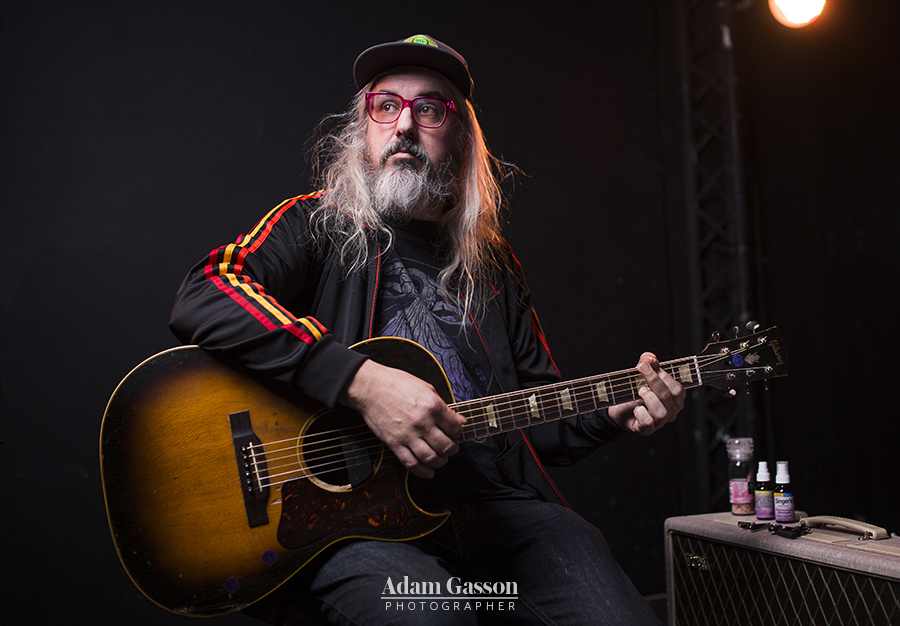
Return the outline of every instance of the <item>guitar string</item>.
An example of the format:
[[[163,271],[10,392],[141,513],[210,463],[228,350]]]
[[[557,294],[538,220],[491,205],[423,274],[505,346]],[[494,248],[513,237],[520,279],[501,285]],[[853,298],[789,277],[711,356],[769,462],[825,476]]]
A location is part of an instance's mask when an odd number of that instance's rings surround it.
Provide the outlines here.
[[[341,464],[345,462],[343,449],[343,445],[331,447],[336,452],[329,457],[327,454],[317,458],[317,462],[328,458],[341,457],[336,461],[330,461],[316,465],[307,465],[306,469],[310,471],[320,471],[330,465]],[[271,450],[270,454],[276,454],[287,450],[291,451],[288,457],[283,456],[279,457],[273,457],[267,460],[274,464],[287,458],[294,459],[298,454],[298,446],[293,445],[289,448],[284,448],[275,450]],[[373,434],[369,438],[361,440],[359,443],[367,443],[372,442],[375,447],[361,447],[356,449],[356,452],[365,454],[366,453],[381,448],[382,444]],[[277,478],[283,475],[289,475],[303,470],[301,469],[295,470],[278,474],[272,474],[272,469],[279,469],[285,465],[279,465],[268,469],[266,474],[269,479]],[[579,395],[586,395],[593,400],[594,392],[589,388],[583,388],[583,391],[579,391],[575,396],[575,402],[583,402],[585,398],[579,397]],[[714,379],[718,376],[725,377],[733,370],[725,370],[721,372],[706,372],[706,379]],[[466,425],[467,427],[472,426],[483,425],[491,420],[481,420]],[[704,360],[710,361],[727,359],[729,355],[725,355],[722,357],[708,357]],[[284,442],[299,442],[302,437],[296,437],[289,440],[284,440]],[[637,370],[628,370],[624,373],[629,376],[634,376]],[[259,471],[257,458],[254,451],[254,467]],[[476,404],[480,400],[474,400],[463,403],[458,404]],[[527,410],[519,413],[519,416],[526,415],[531,411]],[[320,453],[324,451],[331,452],[327,447],[316,451]],[[580,381],[568,381],[573,387]],[[368,430],[364,426],[360,426],[358,430],[363,431]],[[664,367],[676,362],[670,362],[661,365]],[[272,444],[265,444],[265,448],[279,442],[272,442]],[[584,380],[595,380],[599,377],[592,377]],[[633,385],[629,382],[628,387],[633,389]],[[618,375],[614,373],[607,376],[612,377]],[[512,417],[516,417],[515,411]],[[455,407],[459,405],[451,405]],[[509,418],[502,418],[506,420]]]
[[[662,367],[671,369],[670,375],[674,375],[677,380],[678,376],[678,369],[675,368],[679,362],[684,363],[689,363],[692,361],[699,364],[699,361],[711,361],[728,359],[731,354],[720,354],[706,357],[689,357],[661,364]],[[583,390],[593,400],[593,391],[583,385],[579,387],[579,383],[583,383],[585,381],[589,381],[592,383],[602,377],[594,377],[584,378],[579,381],[569,381],[566,383],[558,383],[555,385],[550,385],[546,387],[554,388],[560,385],[564,385],[567,389],[572,388],[576,390],[575,398],[575,402],[582,402],[584,399],[579,397]],[[629,382],[629,387],[634,397],[634,387],[633,380],[637,373],[635,369],[617,373],[612,373],[605,376],[609,381],[613,381],[615,377],[621,380],[622,374],[632,378]],[[461,413],[463,413],[467,405],[478,404],[484,401],[481,399],[476,399],[476,400],[450,405]],[[290,452],[290,459],[296,454],[297,446],[293,445],[288,449]],[[465,425],[474,427],[479,425],[483,425],[486,421],[482,420]],[[332,448],[338,450],[337,455],[343,457],[343,443],[341,446]],[[285,457],[271,457],[269,460],[274,463],[283,459]],[[300,441],[300,437],[284,440],[292,443]],[[367,430],[364,426],[360,426],[357,428],[352,429],[362,431]],[[343,429],[343,431],[330,431],[333,432],[342,432],[345,437],[348,429]],[[379,448],[381,444],[373,436],[372,441],[373,439],[376,443]],[[271,450],[269,454],[275,454],[279,452],[279,450]],[[273,442],[265,445],[269,447],[269,448],[277,442]],[[515,418],[517,416],[514,411],[511,417]],[[511,404],[516,400],[512,400],[506,404]],[[326,433],[317,433],[318,437]],[[750,347],[742,348],[742,350],[746,350]],[[328,458],[326,455],[321,458]],[[365,448],[360,451],[365,452]],[[311,436],[307,436],[306,438],[311,438]],[[321,443],[327,442],[327,439]],[[612,393],[616,393],[614,389]],[[253,462],[256,462],[255,457]],[[282,467],[283,465],[275,467]]]
[[[293,459],[299,446],[294,442],[300,442],[302,438],[305,443],[309,444],[309,440],[316,436],[320,436],[329,433],[334,433],[341,432],[342,436],[346,436],[348,431],[353,430],[363,432],[369,430],[363,425],[346,429],[331,431],[327,431],[310,436],[300,437],[296,437],[280,442],[272,442],[265,444],[263,453],[269,457],[267,460],[271,463],[276,463],[286,458]],[[579,387],[579,383],[586,381],[593,382],[602,377],[588,377],[588,378],[547,386],[554,387],[558,385],[564,385],[575,390],[573,403],[580,403],[585,401],[585,394],[592,402],[594,399],[594,391],[588,386],[583,384]],[[483,402],[483,398],[470,401],[462,402],[450,407],[457,409],[459,413],[464,413],[466,405],[474,405]],[[628,370],[618,373],[614,373],[604,376],[611,380],[615,377],[621,378],[623,374],[628,377],[634,378],[637,374],[637,370]],[[510,416],[500,418],[507,422],[512,417],[515,426],[515,419],[524,415],[527,416],[531,412],[528,408],[523,412],[512,411]],[[473,430],[479,426],[483,426],[491,422],[490,418],[483,420],[478,420],[468,423],[465,427]],[[679,362],[677,360],[661,364],[664,368],[668,366],[674,370],[670,374],[674,374],[677,379],[678,370],[673,366]],[[722,360],[728,358],[729,355],[717,355],[712,357],[704,357],[704,360],[709,361]],[[272,449],[271,446],[275,444],[288,442],[292,445],[288,448]],[[344,457],[343,444],[331,448],[336,451],[337,456]],[[373,436],[368,440],[362,440],[362,444],[372,440],[378,448],[382,444]],[[287,450],[290,454],[286,457],[278,457],[273,455],[278,454]],[[631,391],[634,397],[634,384],[630,380],[627,386]],[[694,360],[694,356],[679,360],[685,363]],[[335,439],[325,439],[317,443],[322,444]],[[256,461],[256,454],[253,450],[252,454],[255,465]],[[513,400],[505,403],[510,406],[517,401]],[[329,451],[328,448],[322,448],[317,452]],[[360,448],[359,452],[366,452],[367,448]],[[284,466],[279,464],[273,468],[277,469]],[[330,458],[327,456],[322,456],[319,460]],[[487,434],[490,434],[490,430],[491,426],[489,425]],[[712,372],[708,372],[706,377],[711,376]],[[615,389],[611,393],[616,394]],[[317,467],[313,467],[310,469],[317,469]],[[502,402],[500,405],[502,410]]]
[[[321,445],[355,433],[369,431],[365,425],[360,425],[302,436],[304,442],[310,444]],[[464,415],[472,408],[479,408],[484,399],[476,399],[449,405],[457,412]],[[577,403],[584,402],[584,394],[591,398],[594,394],[592,389],[577,385],[579,381],[570,381],[575,390],[573,402]],[[495,409],[501,411],[508,407],[522,401],[521,398],[495,403]],[[472,429],[484,424],[489,420],[477,420],[468,422],[464,428]],[[280,449],[274,449],[270,447],[281,442],[271,442],[266,444],[267,448],[266,452],[270,455],[280,452]],[[294,443],[299,438],[297,437],[282,441],[291,445],[287,449],[292,453],[295,448]],[[621,389],[614,386],[609,391],[610,395],[621,394]],[[513,418],[530,414],[526,409],[526,413],[513,414]],[[321,438],[336,434],[340,436],[329,439]],[[525,392],[512,392],[511,396],[519,395]],[[629,383],[626,387],[633,390],[633,384]]]
[[[284,472],[273,473],[273,470],[288,467],[283,464],[276,467],[268,467],[268,462],[265,469],[260,470],[258,460],[254,459],[253,465],[262,488],[283,484],[291,480],[306,478],[313,478],[316,473],[339,468],[345,466],[346,461],[344,453],[341,447],[334,447],[335,452],[330,456],[316,457],[317,464],[308,464],[298,467],[294,467],[296,458],[300,456],[298,447],[285,448],[281,451],[290,450],[290,455],[273,458],[271,462],[283,461],[288,458],[293,462],[289,465],[294,468]],[[367,438],[358,442],[373,445],[355,448],[355,452],[365,454],[370,453],[381,448],[384,444],[372,434]],[[339,457],[332,461],[320,462],[324,459]],[[299,437],[290,441],[299,441]]]
[[[502,411],[511,406],[522,401],[524,396],[529,393],[536,393],[547,394],[549,389],[555,389],[561,386],[573,389],[578,394],[594,395],[594,389],[589,385],[605,382],[613,383],[607,389],[607,393],[611,396],[621,395],[623,389],[631,391],[633,396],[634,386],[633,382],[638,375],[636,368],[601,376],[587,377],[561,383],[556,383],[539,388],[515,391],[502,396],[509,399],[493,402],[495,411]],[[468,410],[473,408],[478,409],[482,407],[485,401],[484,397],[450,404],[449,407],[459,413],[465,415]],[[368,430],[363,424],[358,426],[332,430],[305,436],[310,437],[329,435],[339,433],[345,434],[349,431],[357,429],[362,430]],[[662,364],[663,367],[669,367],[673,370],[668,373],[678,379],[679,375],[675,365],[680,361],[672,361]],[[479,422],[468,422],[464,428],[481,425],[485,421]],[[710,357],[703,357],[711,362],[722,359],[718,355]],[[692,361],[694,356],[679,360],[686,364]],[[584,401],[580,395],[575,395],[576,401]],[[282,441],[293,442],[297,437],[293,437]],[[265,445],[271,446],[282,442],[276,441]],[[689,380],[681,380],[678,382],[692,382]],[[598,381],[606,377],[608,381]],[[610,401],[610,405],[616,402]]]
[[[320,473],[329,469],[336,469],[346,467],[347,458],[342,450],[338,450],[333,454],[316,458],[316,464],[307,463],[301,467],[294,467],[295,463],[292,462],[288,471],[275,471],[287,467],[283,464],[273,467],[265,466],[261,472],[257,461],[254,461],[254,467],[259,481],[265,481],[264,487],[283,483],[296,478],[313,478],[312,474]],[[354,450],[360,454],[366,454],[382,448],[384,444],[372,434],[366,439],[358,443],[370,443],[374,446],[363,446]],[[292,461],[299,456],[298,448],[293,448],[290,457]],[[283,456],[273,461],[282,461],[287,457]],[[307,475],[297,477],[298,473]],[[324,461],[329,458],[334,459],[330,461]]]
[[[297,452],[301,438],[291,438],[291,446],[286,449],[290,454],[286,457],[273,456],[283,451],[279,449],[272,449],[270,443],[265,453],[267,453],[268,461],[273,465],[269,469],[269,474],[283,467],[283,464],[278,464],[286,458],[289,458],[293,463],[293,458]],[[330,449],[327,447],[320,447],[317,452],[322,456],[317,457],[320,462],[327,459],[337,457],[344,459],[343,443],[338,446],[334,446]],[[466,425],[473,429],[485,424],[485,420],[477,420]],[[363,439],[360,443],[366,443],[371,440],[376,447],[380,447],[380,443],[374,436],[367,440]],[[307,436],[303,438],[303,443],[308,443],[308,448],[312,448],[312,436]],[[574,402],[579,403],[583,402],[584,398],[578,396],[584,395],[580,392],[576,392]],[[513,419],[514,427],[516,418],[521,417],[523,413],[512,412],[510,416]],[[315,442],[321,446],[330,441],[334,441],[334,439],[322,439],[321,441]],[[367,430],[362,425],[352,430],[363,432]],[[594,401],[593,393],[587,390],[590,401]],[[371,450],[371,448],[360,448],[359,451],[363,453]],[[335,453],[330,457],[323,453],[333,451]],[[257,462],[254,450],[254,464],[258,463]],[[490,426],[488,426],[488,434],[490,434]],[[346,430],[342,436],[346,436]],[[338,463],[344,463],[341,459]],[[524,414],[527,415],[527,408]],[[325,463],[321,468],[329,463]],[[508,418],[503,417],[504,421]]]
[[[495,410],[501,410],[516,403],[521,401],[521,397],[530,392],[546,394],[548,389],[563,386],[577,387],[576,393],[582,393],[593,394],[593,389],[585,389],[588,380],[592,382],[602,378],[607,378],[613,383],[608,390],[609,395],[613,396],[621,394],[622,389],[633,389],[632,381],[637,373],[636,369],[615,372],[601,376],[587,377],[561,383],[556,383],[539,388],[535,388],[503,394],[503,397],[511,399],[495,402]],[[447,405],[461,415],[471,408],[479,408],[485,401],[484,397],[460,402]],[[344,428],[327,431],[323,431],[310,436],[346,433],[348,429]],[[665,367],[678,362],[676,361],[660,364]],[[296,436],[282,441],[287,442],[295,441]],[[617,386],[624,376],[627,382]],[[673,371],[668,373],[678,377],[673,365]],[[688,357],[683,362],[693,361],[693,357]],[[270,446],[281,442],[275,441],[266,444]],[[360,425],[358,429],[363,430],[367,429],[364,425]],[[546,391],[537,391],[542,388]]]

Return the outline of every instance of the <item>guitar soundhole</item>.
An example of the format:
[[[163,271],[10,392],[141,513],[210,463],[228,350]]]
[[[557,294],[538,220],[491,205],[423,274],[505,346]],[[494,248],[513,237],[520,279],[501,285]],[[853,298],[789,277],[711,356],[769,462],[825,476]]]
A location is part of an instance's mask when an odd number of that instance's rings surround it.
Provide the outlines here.
[[[357,488],[373,476],[382,461],[383,447],[381,443],[367,427],[362,418],[352,410],[341,408],[319,415],[311,420],[301,438],[301,452],[302,462],[312,479],[319,487],[332,491],[349,491]]]

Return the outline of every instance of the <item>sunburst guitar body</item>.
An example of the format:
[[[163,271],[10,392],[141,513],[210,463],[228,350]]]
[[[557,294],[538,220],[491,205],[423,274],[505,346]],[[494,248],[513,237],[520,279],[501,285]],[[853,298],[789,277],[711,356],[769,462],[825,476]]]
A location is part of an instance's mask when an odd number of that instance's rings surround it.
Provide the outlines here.
[[[443,522],[447,513],[427,513],[412,502],[406,487],[406,474],[352,412],[331,411],[314,400],[293,404],[207,355],[196,346],[168,349],[142,363],[121,382],[108,404],[101,431],[101,467],[108,518],[118,554],[131,579],[146,596],[166,609],[186,615],[215,615],[241,609],[277,588],[318,553],[336,541],[354,537],[385,540],[407,540],[431,532]],[[382,363],[405,369],[432,383],[448,403],[453,399],[441,368],[428,352],[400,338],[372,340],[354,347]]]
[[[110,399],[101,427],[101,468],[107,513],[116,549],[129,576],[145,595],[164,608],[185,615],[208,616],[239,610],[269,594],[330,545],[348,538],[400,541],[423,536],[442,525],[449,513],[423,511],[409,496],[406,473],[355,412],[329,409],[311,399],[291,403],[248,377],[216,361],[195,345],[165,351],[140,364],[121,382]],[[632,369],[455,403],[446,376],[432,354],[414,342],[391,337],[368,340],[352,347],[383,365],[403,369],[431,384],[452,409],[466,418],[460,442],[496,435],[638,399],[644,378]],[[659,364],[686,388],[706,385],[726,390],[749,382],[786,375],[786,351],[774,327],[746,338],[710,344],[699,354]]]

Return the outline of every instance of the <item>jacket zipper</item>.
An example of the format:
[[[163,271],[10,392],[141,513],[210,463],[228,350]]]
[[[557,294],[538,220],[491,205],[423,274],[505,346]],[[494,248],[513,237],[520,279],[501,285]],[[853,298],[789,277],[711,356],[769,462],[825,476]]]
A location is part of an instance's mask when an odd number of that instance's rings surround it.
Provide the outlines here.
[[[374,319],[377,305],[378,289],[380,278],[380,266],[381,248],[379,244],[377,251],[376,260],[374,289],[372,292],[372,302],[369,323],[369,327],[367,335],[367,339],[372,339],[374,324]]]
[[[546,470],[523,429],[518,429],[538,467],[543,475],[550,485],[554,492],[565,507],[571,509],[571,507]],[[493,375],[502,393],[507,393],[497,373],[492,355],[485,342],[481,334],[473,315],[470,311],[469,315],[471,322],[476,331],[483,349],[491,365]]]

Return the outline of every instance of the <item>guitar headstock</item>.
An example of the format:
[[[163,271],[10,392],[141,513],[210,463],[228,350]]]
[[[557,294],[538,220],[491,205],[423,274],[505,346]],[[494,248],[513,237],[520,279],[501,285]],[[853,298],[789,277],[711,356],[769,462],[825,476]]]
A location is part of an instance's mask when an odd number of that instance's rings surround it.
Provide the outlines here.
[[[775,326],[748,336],[710,343],[697,355],[698,367],[702,377],[702,384],[711,386],[724,390],[752,381],[787,376],[786,362],[787,358],[785,346]]]

